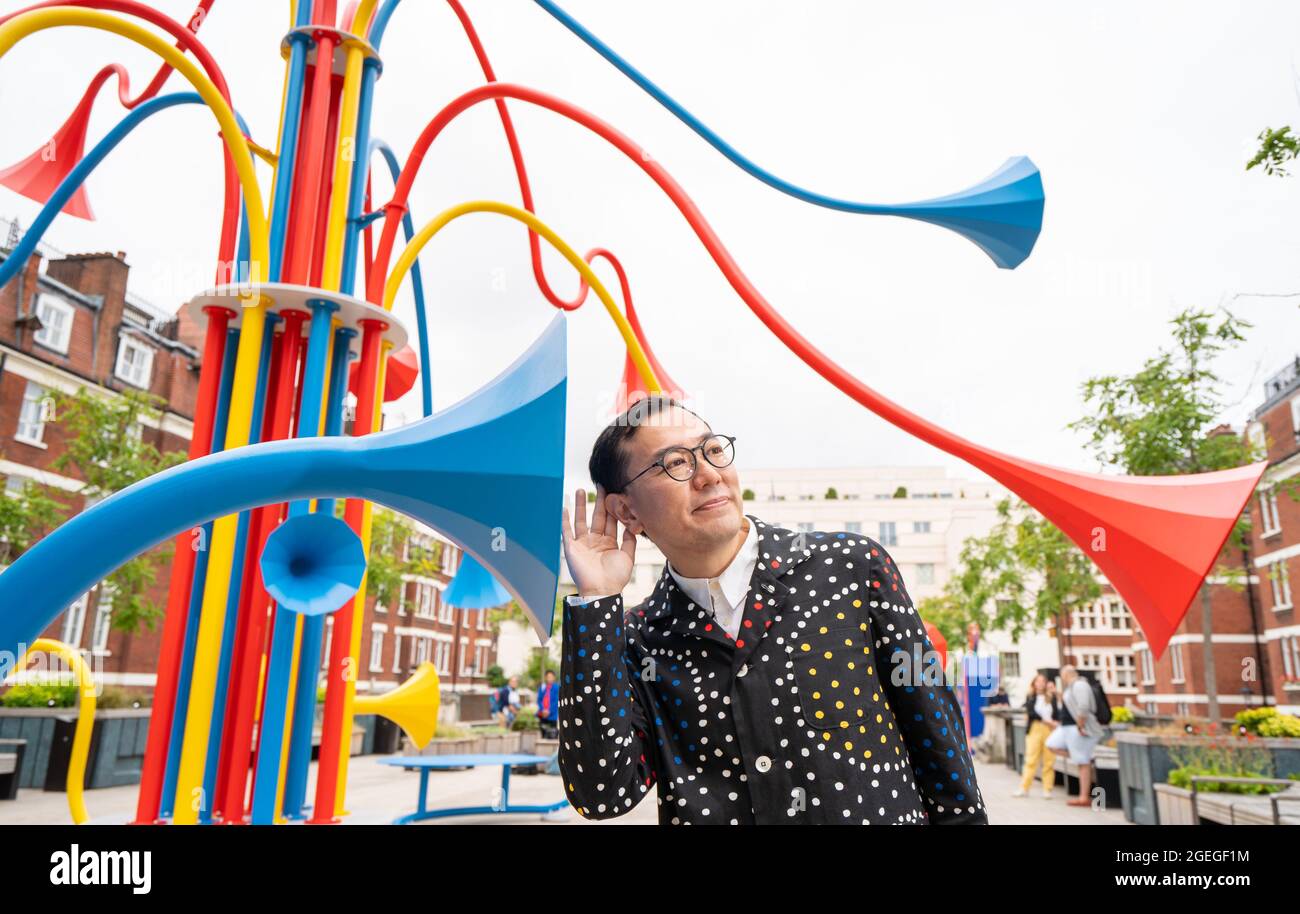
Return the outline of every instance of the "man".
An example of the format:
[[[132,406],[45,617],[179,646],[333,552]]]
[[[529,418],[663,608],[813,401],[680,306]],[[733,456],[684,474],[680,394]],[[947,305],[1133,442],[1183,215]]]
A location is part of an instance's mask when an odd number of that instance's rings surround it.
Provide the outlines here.
[[[597,495],[589,524],[584,490],[575,493],[574,526],[564,510],[564,553],[579,593],[565,604],[561,670],[559,762],[569,799],[583,817],[599,820],[625,814],[657,784],[660,823],[987,823],[954,694],[930,664],[932,649],[892,559],[879,543],[857,534],[796,534],[743,513],[732,437],[715,435],[707,422],[668,397],[641,399],[598,436],[588,465]],[[638,534],[648,537],[669,560],[651,596],[628,611],[620,595],[632,575]]]
[[[539,686],[537,696],[537,716],[539,723],[539,728],[543,737],[549,739],[555,738],[558,722],[559,685],[557,681],[555,671],[547,669],[545,673],[543,685]]]
[[[1096,717],[1096,704],[1091,685],[1073,665],[1064,665],[1060,671],[1065,709],[1062,726],[1052,734],[1056,743],[1050,738],[1046,745],[1053,749],[1067,749],[1070,761],[1079,767],[1079,794],[1077,798],[1067,801],[1067,805],[1083,807],[1091,804],[1091,790],[1093,763],[1096,747],[1106,735],[1106,730]]]
[[[521,706],[521,700],[518,688],[518,676],[511,676],[508,680],[504,695],[503,705],[504,725],[507,730],[512,728]]]

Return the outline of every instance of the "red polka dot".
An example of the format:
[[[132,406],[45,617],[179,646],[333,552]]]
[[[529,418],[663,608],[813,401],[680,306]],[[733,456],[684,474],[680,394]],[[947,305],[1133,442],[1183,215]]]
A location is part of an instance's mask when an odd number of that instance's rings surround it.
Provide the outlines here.
[[[754,608],[757,610],[761,610],[763,607],[762,601],[756,601],[754,604]]]
[[[772,568],[776,568],[779,564],[779,559],[775,560],[772,560],[771,565]]]
[[[704,626],[704,631],[708,632],[712,631],[713,627],[711,623],[709,623]]]
[[[879,588],[880,587],[880,583],[878,580],[874,580],[871,582],[873,587]]]
[[[738,648],[742,648],[744,647],[744,643],[743,639],[741,640],[737,640],[736,643],[736,647]]]
[[[752,621],[747,619],[743,622],[744,627],[749,628],[753,627],[752,626]]]
[[[770,627],[772,624],[772,619],[771,621],[770,619],[765,621],[765,627],[771,628]]]

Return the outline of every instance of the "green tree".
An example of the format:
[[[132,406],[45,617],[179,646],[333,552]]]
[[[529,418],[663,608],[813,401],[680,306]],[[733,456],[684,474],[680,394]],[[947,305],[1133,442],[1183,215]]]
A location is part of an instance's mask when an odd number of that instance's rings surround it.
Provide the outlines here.
[[[1284,177],[1289,174],[1285,166],[1300,155],[1300,138],[1290,132],[1290,126],[1284,126],[1276,130],[1267,127],[1256,137],[1260,142],[1260,146],[1256,153],[1246,164],[1246,171],[1261,165],[1266,174]]]
[[[1153,476],[1202,473],[1239,467],[1262,458],[1263,454],[1245,437],[1216,429],[1224,407],[1221,392],[1222,382],[1212,366],[1218,355],[1244,340],[1243,331],[1253,325],[1224,310],[1221,315],[1188,307],[1172,319],[1174,344],[1146,361],[1142,369],[1132,376],[1107,375],[1088,379],[1083,386],[1085,403],[1094,404],[1093,413],[1066,426],[1090,434],[1088,445],[1103,464],[1113,466],[1130,475]],[[1209,585],[1203,581],[1200,589],[1204,646],[1204,670],[1208,711],[1212,726],[1220,720],[1211,641],[1212,619]],[[1250,518],[1245,511],[1236,522],[1229,540],[1238,550],[1244,545]],[[1240,577],[1240,570],[1218,567],[1211,573],[1231,579]]]
[[[79,492],[89,500],[101,499],[185,460],[182,451],[162,452],[143,439],[143,422],[156,422],[161,418],[160,399],[144,392],[127,389],[106,398],[81,387],[74,394],[54,393],[57,424],[63,429],[67,448],[52,464],[59,471],[74,469],[85,485]],[[112,627],[132,635],[143,625],[153,630],[164,609],[147,596],[159,566],[170,560],[171,546],[165,546],[128,560],[105,580],[113,595]]]
[[[366,571],[367,594],[386,607],[396,607],[402,599],[404,576],[412,575],[430,577],[440,569],[442,541],[434,541],[431,547],[425,547],[415,540],[416,530],[414,523],[408,518],[392,511],[375,506],[372,510],[371,548]]]
[[[0,493],[0,567],[10,564],[63,518],[63,510],[66,506],[52,497],[48,488],[28,480],[16,493]]]
[[[946,581],[942,595],[921,602],[921,617],[939,628],[953,648],[965,644],[968,624],[976,621],[982,631],[1005,630],[1017,641],[1027,631],[1039,630],[1051,622],[1059,623],[1061,614],[1100,596],[1101,591],[1092,562],[1060,530],[1019,499],[1004,498],[996,505],[997,520],[986,536],[968,538],[962,545],[957,572]]]
[[[828,488],[824,496],[824,500],[836,500],[839,498],[838,493],[836,488],[832,486]]]

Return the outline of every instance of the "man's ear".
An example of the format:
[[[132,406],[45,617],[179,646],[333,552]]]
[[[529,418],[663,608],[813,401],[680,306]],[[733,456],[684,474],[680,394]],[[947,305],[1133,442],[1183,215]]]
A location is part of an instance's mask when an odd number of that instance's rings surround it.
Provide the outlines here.
[[[643,527],[638,520],[625,495],[614,493],[610,493],[605,496],[605,507],[607,512],[613,514],[617,520],[635,535],[643,531]]]

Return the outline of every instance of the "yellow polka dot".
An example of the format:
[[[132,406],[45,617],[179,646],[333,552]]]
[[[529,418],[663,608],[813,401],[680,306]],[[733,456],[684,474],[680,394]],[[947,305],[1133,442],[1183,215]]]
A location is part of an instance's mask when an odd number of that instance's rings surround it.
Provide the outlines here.
[[[859,695],[860,693],[860,687],[855,686],[853,689],[853,694],[855,695]]]
[[[855,608],[859,607],[862,605],[860,600],[855,599],[852,604]]]
[[[831,735],[829,731],[825,731],[822,735],[824,740],[828,741],[831,739]]]
[[[819,710],[815,712],[815,717],[818,719],[822,719],[824,716],[824,712],[823,712]]]
[[[845,616],[843,612],[840,612],[836,614],[836,618],[840,620],[844,620]]]
[[[847,729],[849,725],[848,721],[841,721],[839,726],[843,729]]]
[[[816,675],[816,668],[814,667],[810,667],[808,671],[810,676],[811,675]]]
[[[825,634],[828,632],[828,628],[824,626],[822,626],[819,630],[820,635],[821,634]]]
[[[811,644],[805,643],[801,645],[801,650],[806,652],[811,650]]]
[[[883,722],[883,715],[877,713],[876,720],[878,724]]]
[[[844,702],[842,701],[836,701],[834,706],[838,709],[842,709],[844,706]]]
[[[851,742],[847,741],[844,743],[845,751],[852,751],[853,746]]]
[[[852,642],[851,639],[846,638],[844,642],[845,646],[852,646]]]
[[[865,750],[864,753],[864,758],[869,759],[873,756],[871,750]]]
[[[824,654],[824,658],[828,660],[832,658],[832,653],[829,651],[825,651]]]
[[[865,631],[867,630],[867,622],[866,624],[865,622],[860,624],[860,630]]]
[[[832,680],[831,684],[833,688],[838,688],[839,686],[839,681],[837,680]]]
[[[816,691],[812,693],[812,697],[815,699],[820,699],[821,695],[820,691]]]
[[[864,725],[860,725],[859,728],[859,732],[865,734],[866,732],[866,728]]]
[[[887,742],[887,736],[883,734],[882,733],[880,740],[881,743],[884,744]]]
[[[880,699],[879,693],[873,693],[873,694],[872,698],[873,702],[878,702]]]
[[[854,662],[849,662],[847,665],[848,669],[852,670],[856,668]]]

